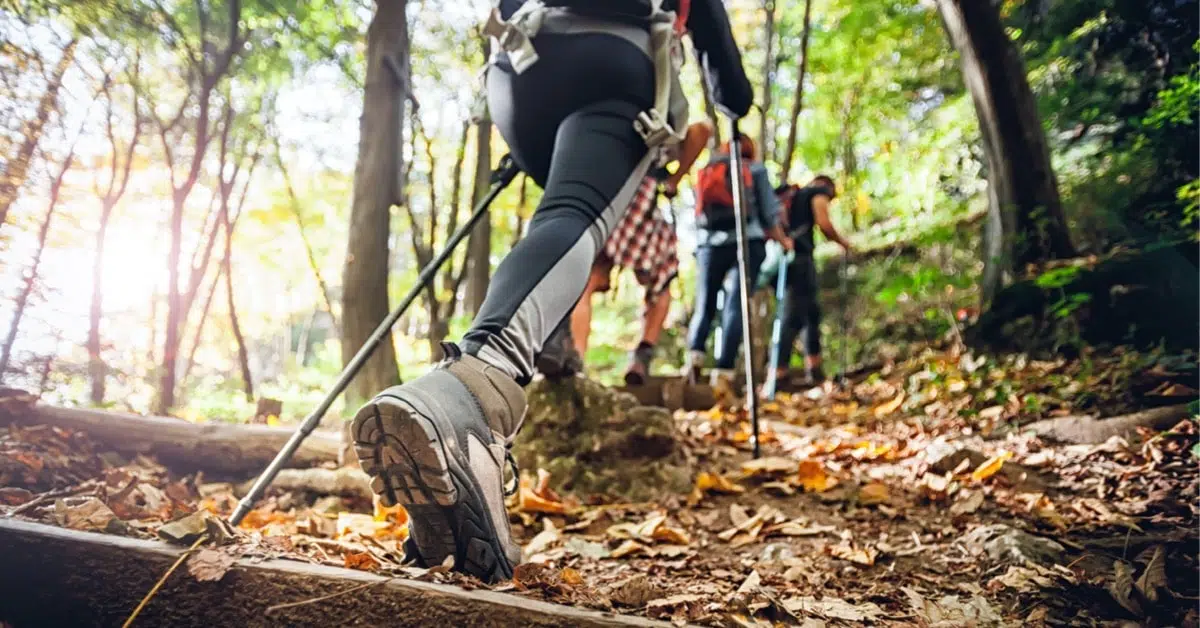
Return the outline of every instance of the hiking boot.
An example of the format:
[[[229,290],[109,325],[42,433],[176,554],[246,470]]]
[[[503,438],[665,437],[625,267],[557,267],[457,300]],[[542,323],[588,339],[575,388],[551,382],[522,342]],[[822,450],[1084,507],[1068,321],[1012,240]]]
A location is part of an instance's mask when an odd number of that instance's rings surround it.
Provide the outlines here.
[[[464,355],[455,344],[442,343],[447,358],[419,379],[385,390],[360,409],[350,425],[355,449],[364,472],[371,476],[371,487],[385,505],[402,504],[409,517],[410,538],[405,547],[408,558],[420,565],[437,566],[453,555],[455,569],[489,582],[510,578],[521,557],[521,547],[513,540],[503,497],[516,490],[516,466],[509,449],[527,410],[523,389],[508,375],[473,356]],[[506,491],[503,480],[506,461],[513,471],[512,486]]]
[[[816,366],[811,368],[806,368],[806,384],[810,386],[815,386],[823,384],[827,379],[827,377],[821,366]]]
[[[582,358],[575,347],[568,319],[554,331],[544,344],[542,351],[535,360],[535,368],[547,378],[552,380],[568,378],[582,371],[583,363]]]
[[[629,386],[640,386],[644,384],[649,375],[651,362],[653,358],[654,350],[655,346],[643,341],[638,346],[632,353],[631,362],[624,376],[625,383]]]

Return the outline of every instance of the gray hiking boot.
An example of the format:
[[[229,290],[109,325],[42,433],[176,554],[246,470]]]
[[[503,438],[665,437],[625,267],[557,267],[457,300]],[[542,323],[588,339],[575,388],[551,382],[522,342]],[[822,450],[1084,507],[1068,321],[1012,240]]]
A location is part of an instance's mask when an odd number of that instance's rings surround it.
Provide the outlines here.
[[[527,410],[523,389],[506,374],[448,343],[442,346],[448,358],[417,380],[385,390],[359,410],[350,427],[356,451],[364,472],[372,476],[371,487],[386,505],[402,504],[409,515],[410,540],[404,545],[411,559],[424,566],[437,566],[453,555],[455,569],[489,582],[510,578],[521,557],[521,548],[513,539],[505,506],[504,469],[506,462],[512,466],[514,486],[516,481],[515,465],[509,449]]]
[[[580,372],[583,366],[582,358],[575,347],[568,318],[552,334],[546,341],[541,352],[535,359],[535,369],[547,378],[553,380],[571,377]]]

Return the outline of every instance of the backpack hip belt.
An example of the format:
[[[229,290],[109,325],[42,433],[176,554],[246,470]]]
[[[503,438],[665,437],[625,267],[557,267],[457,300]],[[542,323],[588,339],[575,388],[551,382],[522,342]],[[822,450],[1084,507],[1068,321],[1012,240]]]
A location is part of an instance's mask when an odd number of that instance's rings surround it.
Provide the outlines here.
[[[640,48],[652,60],[655,71],[655,89],[654,104],[649,110],[640,112],[634,122],[634,128],[650,148],[668,149],[678,144],[685,137],[687,121],[687,103],[678,82],[678,74],[683,62],[682,25],[675,12],[664,10],[660,0],[649,0],[649,15],[637,19],[642,25],[636,26],[597,12],[593,16],[583,7],[548,6],[541,0],[528,0],[507,21],[502,18],[498,6],[494,5],[482,30],[496,43],[487,65],[495,65],[499,51],[506,53],[515,73],[520,75],[540,59],[531,40],[541,31],[564,33],[603,33],[619,36]]]

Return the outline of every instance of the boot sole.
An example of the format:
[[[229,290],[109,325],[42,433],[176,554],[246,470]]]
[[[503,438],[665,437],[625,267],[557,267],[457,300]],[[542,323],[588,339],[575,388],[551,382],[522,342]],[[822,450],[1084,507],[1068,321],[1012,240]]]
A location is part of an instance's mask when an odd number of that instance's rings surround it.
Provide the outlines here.
[[[480,488],[472,473],[447,448],[434,422],[412,407],[407,399],[382,395],[360,409],[350,426],[356,453],[364,472],[371,476],[371,488],[386,506],[402,505],[408,514],[410,533],[420,552],[422,562],[431,566],[442,564],[448,556],[453,556],[455,569],[490,583],[512,577],[513,567],[501,547]]]

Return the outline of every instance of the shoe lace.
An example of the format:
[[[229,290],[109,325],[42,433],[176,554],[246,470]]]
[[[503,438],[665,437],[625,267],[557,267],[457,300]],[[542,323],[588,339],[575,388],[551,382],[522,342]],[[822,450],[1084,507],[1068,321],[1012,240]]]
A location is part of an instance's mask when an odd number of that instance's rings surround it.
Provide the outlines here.
[[[519,477],[519,469],[515,457],[512,453],[510,445],[505,451],[505,460],[507,467],[511,472],[511,484],[503,489],[506,497],[511,496],[517,493],[520,484]]]

